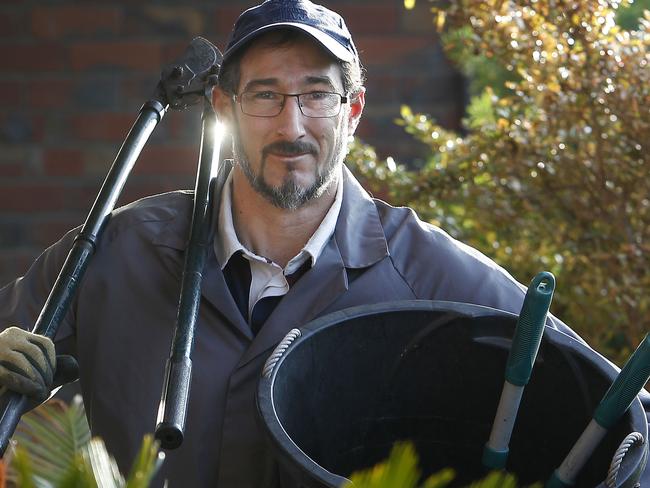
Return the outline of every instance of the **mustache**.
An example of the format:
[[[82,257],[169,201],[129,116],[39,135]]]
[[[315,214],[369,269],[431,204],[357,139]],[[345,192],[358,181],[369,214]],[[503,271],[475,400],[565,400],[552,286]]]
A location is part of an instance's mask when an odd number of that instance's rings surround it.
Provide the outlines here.
[[[307,142],[301,141],[290,142],[288,141],[277,141],[264,147],[262,151],[263,156],[267,156],[271,152],[289,156],[308,153],[314,155],[317,153],[317,149],[314,145]]]

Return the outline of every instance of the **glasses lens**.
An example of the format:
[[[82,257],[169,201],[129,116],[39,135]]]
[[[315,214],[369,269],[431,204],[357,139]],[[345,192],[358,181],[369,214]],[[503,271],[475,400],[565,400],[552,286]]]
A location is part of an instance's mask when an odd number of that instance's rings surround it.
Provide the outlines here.
[[[339,112],[341,104],[341,96],[335,93],[321,92],[311,92],[313,93],[300,94],[299,99],[301,109],[304,115],[311,117],[329,117],[336,116]]]
[[[278,115],[281,111],[283,106],[284,96],[280,94],[269,91],[262,91],[258,92],[245,92],[240,96],[242,111],[246,114],[254,116],[261,116],[266,117]]]

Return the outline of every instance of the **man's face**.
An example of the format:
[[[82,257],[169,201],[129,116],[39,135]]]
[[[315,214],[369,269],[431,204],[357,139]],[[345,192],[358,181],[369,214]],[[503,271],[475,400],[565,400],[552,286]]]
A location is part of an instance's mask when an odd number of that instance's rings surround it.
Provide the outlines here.
[[[335,178],[346,154],[348,137],[354,132],[363,107],[364,99],[362,93],[349,104],[344,104],[338,115],[326,118],[309,118],[302,114],[295,97],[287,97],[279,115],[272,117],[257,117],[243,114],[238,103],[232,101],[227,114],[233,134],[235,159],[252,187],[274,205],[287,209],[296,209],[319,197],[335,183]],[[294,42],[278,45],[270,43],[263,38],[255,42],[241,58],[238,94],[248,91],[269,91],[288,94],[306,93],[320,91],[344,94],[340,67],[311,40],[300,37]]]

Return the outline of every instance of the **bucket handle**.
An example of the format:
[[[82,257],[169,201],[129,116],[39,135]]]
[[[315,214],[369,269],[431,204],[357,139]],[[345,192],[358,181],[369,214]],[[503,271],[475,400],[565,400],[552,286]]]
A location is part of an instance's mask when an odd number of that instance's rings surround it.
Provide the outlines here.
[[[277,363],[287,349],[294,340],[301,336],[301,331],[296,328],[290,330],[284,338],[278,345],[266,361],[262,370],[262,377],[269,379],[274,368]]]
[[[637,432],[632,432],[626,436],[618,448],[613,457],[609,469],[607,477],[605,481],[605,485],[607,488],[611,488],[615,487],[616,479],[624,457],[632,446],[637,443],[642,444],[644,441],[643,435]]]

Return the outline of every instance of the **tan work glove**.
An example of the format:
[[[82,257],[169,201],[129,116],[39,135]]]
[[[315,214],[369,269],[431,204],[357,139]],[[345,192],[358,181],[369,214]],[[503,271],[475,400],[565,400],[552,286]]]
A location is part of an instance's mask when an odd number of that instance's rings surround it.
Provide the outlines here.
[[[49,338],[35,334],[17,327],[10,327],[0,333],[0,385],[5,387],[9,390],[22,394],[40,403],[48,398],[53,382],[56,363],[55,346]]]

